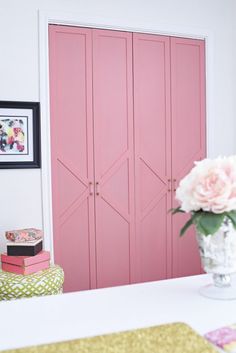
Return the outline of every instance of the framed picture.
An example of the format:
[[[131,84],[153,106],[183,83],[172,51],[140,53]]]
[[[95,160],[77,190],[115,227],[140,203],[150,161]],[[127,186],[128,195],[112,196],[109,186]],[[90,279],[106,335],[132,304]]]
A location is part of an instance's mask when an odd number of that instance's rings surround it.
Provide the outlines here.
[[[38,102],[20,102],[0,101],[0,168],[40,168],[40,108]]]

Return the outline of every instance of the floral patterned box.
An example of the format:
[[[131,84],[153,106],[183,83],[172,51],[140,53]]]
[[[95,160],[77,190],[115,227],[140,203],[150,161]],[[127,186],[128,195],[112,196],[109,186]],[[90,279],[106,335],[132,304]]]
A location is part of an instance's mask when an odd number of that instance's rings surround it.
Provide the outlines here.
[[[33,241],[44,238],[43,237],[43,231],[38,229],[32,228],[28,228],[26,229],[22,229],[16,230],[6,231],[5,235],[7,240],[10,241],[18,243],[21,243]]]

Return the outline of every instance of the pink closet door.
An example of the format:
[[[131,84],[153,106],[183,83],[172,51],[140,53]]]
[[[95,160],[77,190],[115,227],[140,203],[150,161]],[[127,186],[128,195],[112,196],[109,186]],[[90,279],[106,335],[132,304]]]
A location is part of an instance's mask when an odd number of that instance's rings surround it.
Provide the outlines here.
[[[205,66],[204,41],[187,39],[171,38],[171,58],[172,108],[172,169],[173,187],[178,186],[179,182],[190,170],[194,166],[194,161],[199,160],[205,157]],[[173,230],[173,276],[175,277],[200,274],[200,259],[195,236],[195,230],[192,226],[183,238],[179,238],[179,231],[185,222],[189,217],[185,215],[175,215],[172,222]],[[176,200],[173,198],[173,207],[177,206]]]
[[[133,279],[134,245],[134,180],[133,139],[132,62],[132,33],[103,30],[93,30],[93,78],[95,157],[96,202],[96,249],[97,271],[97,287],[115,286],[130,283]]]
[[[169,37],[143,34],[133,34],[134,62],[134,111],[135,133],[135,179],[137,247],[137,257],[141,282],[164,279],[171,276],[171,217],[168,211],[171,207],[171,194],[170,186],[171,172],[170,95],[170,58]]]
[[[51,143],[53,207],[53,218],[55,262],[61,265],[65,272],[65,291],[73,291],[87,289],[95,286],[94,249],[94,196],[89,194],[92,192],[93,172],[93,146],[92,113],[92,46],[91,30],[85,29],[53,25],[49,27],[50,81],[51,115]]]

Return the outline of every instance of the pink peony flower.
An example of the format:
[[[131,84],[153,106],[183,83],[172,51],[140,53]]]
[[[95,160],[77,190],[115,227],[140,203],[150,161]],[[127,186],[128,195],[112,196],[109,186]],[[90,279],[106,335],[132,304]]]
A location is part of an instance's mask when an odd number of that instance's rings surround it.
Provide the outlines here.
[[[205,159],[199,162],[195,162],[195,167],[190,172],[190,173],[181,180],[176,192],[176,199],[180,202],[182,210],[186,212],[196,211],[201,210],[216,213],[222,213],[226,211],[236,210],[236,156],[232,156],[228,157],[221,157],[214,159]]]

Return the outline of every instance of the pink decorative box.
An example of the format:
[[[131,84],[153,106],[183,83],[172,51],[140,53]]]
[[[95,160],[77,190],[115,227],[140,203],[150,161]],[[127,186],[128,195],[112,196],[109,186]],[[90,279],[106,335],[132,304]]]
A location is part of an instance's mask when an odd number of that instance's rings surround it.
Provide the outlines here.
[[[224,350],[225,352],[234,353],[236,352],[236,324],[232,324],[234,325],[229,325],[215,330],[207,333],[206,335],[205,333],[205,338],[211,342],[212,343]]]
[[[25,275],[33,273],[49,268],[50,264],[50,252],[46,251],[41,251],[40,253],[34,256],[9,256],[5,254],[1,254],[2,268],[3,271],[11,272],[13,273]]]
[[[36,264],[30,265],[26,267],[23,267],[6,263],[2,263],[2,270],[4,271],[13,273],[21,275],[27,275],[38,272],[42,270],[48,269],[50,266],[50,261],[48,260],[49,261],[44,261]]]
[[[14,242],[21,243],[38,240],[43,238],[43,231],[38,229],[33,228],[29,228],[27,229],[22,229],[16,230],[6,231],[5,235],[8,240]]]

